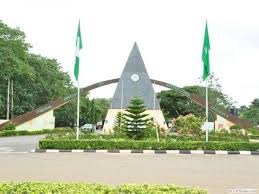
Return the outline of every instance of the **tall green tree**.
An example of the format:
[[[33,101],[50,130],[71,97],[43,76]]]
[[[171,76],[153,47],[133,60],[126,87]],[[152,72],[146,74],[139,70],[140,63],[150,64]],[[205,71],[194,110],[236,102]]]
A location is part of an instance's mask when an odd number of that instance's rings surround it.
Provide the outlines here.
[[[148,122],[150,119],[147,118],[148,114],[143,113],[147,110],[146,109],[144,103],[144,101],[138,97],[134,97],[130,102],[130,103],[127,109],[126,108],[125,118],[126,128],[127,128],[126,132],[129,137],[136,139],[140,139],[144,137],[146,129]]]
[[[101,121],[105,119],[107,110],[108,110],[110,99],[103,99],[105,98],[99,99],[94,99],[90,100],[87,96],[86,98],[85,95],[81,95],[80,100],[80,126],[81,126],[87,123],[95,124],[99,121]],[[61,107],[54,111],[54,114],[56,118],[56,127],[74,127],[76,123],[76,105],[77,101],[76,98],[65,105]],[[105,114],[101,113],[105,111]]]
[[[24,32],[23,32],[18,28],[11,28],[9,27],[0,20],[0,67],[1,71],[0,72],[0,76],[1,82],[10,78],[14,78],[17,76],[27,74],[25,75],[30,76],[33,74],[32,69],[27,63],[28,49],[31,47],[30,44],[26,43],[25,40],[26,37]]]
[[[100,121],[101,121],[105,120],[107,113],[111,103],[111,99],[109,98],[110,99],[104,98],[95,98],[95,106],[97,110],[98,114],[97,116],[98,116],[97,120]]]
[[[60,64],[55,59],[51,59],[38,55],[33,54],[29,52],[30,45],[25,41],[26,35],[18,28],[11,28],[9,27],[0,20],[0,89],[0,118],[6,118],[7,90],[7,80],[9,79],[13,80],[14,88],[14,117],[32,110],[61,96],[71,93],[74,89],[72,83],[68,74],[62,71]]]
[[[239,113],[240,111],[240,117],[246,119],[251,122],[251,123],[255,125],[259,125],[259,98],[257,98],[252,101],[251,106],[250,104],[247,108],[247,106],[243,106],[241,107]]]
[[[205,108],[198,105],[191,101],[190,99],[174,90],[169,90],[165,91],[162,91],[157,95],[160,101],[160,105],[167,120],[170,120],[177,117],[181,115],[187,115],[191,113],[198,117],[205,117]],[[222,109],[228,113],[229,109],[234,103],[232,99],[226,95],[222,93],[221,86],[217,77],[216,79],[214,74],[210,74],[212,75],[208,77],[209,103],[212,104],[220,109]],[[205,100],[205,88],[202,86],[195,85],[193,86],[186,86],[182,88],[192,94],[196,94]],[[214,121],[216,118],[216,114],[209,114],[209,121]]]

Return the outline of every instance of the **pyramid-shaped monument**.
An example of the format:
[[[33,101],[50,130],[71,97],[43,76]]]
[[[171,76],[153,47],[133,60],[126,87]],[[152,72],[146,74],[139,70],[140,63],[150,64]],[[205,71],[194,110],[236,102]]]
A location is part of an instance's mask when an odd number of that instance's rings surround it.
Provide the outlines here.
[[[144,100],[147,109],[151,110],[152,109],[160,110],[160,106],[156,97],[155,98],[155,104],[154,101],[154,90],[148,74],[144,63],[139,50],[136,42],[132,49],[120,78],[111,103],[111,109],[126,109],[130,102],[133,97],[137,96]]]
[[[121,75],[111,103],[111,106],[107,114],[104,126],[104,131],[109,132],[112,130],[114,124],[115,118],[118,112],[124,112],[129,105],[130,101],[135,97],[140,97],[144,102],[148,113],[150,117],[154,118],[161,127],[167,128],[162,112],[160,108],[159,102],[154,94],[155,92],[148,74],[143,60],[136,42],[131,51],[125,66]]]

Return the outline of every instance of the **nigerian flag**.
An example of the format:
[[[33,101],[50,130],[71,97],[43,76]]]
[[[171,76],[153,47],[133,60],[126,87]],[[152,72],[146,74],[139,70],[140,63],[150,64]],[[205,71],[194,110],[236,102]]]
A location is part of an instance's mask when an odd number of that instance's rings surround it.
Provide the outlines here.
[[[210,74],[210,67],[209,56],[210,44],[208,31],[207,22],[206,23],[204,38],[203,48],[202,55],[202,60],[204,65],[203,66],[203,80],[206,80],[207,78]]]
[[[80,21],[79,21],[77,33],[76,44],[76,56],[75,60],[74,71],[75,78],[78,82],[79,72],[79,61],[80,61],[79,57],[80,49],[82,49],[82,41],[80,27]]]

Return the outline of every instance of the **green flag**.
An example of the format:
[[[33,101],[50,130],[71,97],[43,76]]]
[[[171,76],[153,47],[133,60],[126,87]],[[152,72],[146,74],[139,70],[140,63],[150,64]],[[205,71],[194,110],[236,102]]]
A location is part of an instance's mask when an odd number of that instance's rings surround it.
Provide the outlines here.
[[[202,55],[202,60],[204,65],[203,68],[203,80],[206,80],[207,78],[210,74],[210,65],[209,56],[210,44],[208,31],[207,22],[206,23],[204,38],[203,48]]]
[[[79,21],[77,33],[76,44],[76,52],[74,70],[75,79],[78,81],[79,73],[79,60],[80,62],[79,55],[80,51],[82,48],[82,41],[81,36],[80,25],[80,21]]]

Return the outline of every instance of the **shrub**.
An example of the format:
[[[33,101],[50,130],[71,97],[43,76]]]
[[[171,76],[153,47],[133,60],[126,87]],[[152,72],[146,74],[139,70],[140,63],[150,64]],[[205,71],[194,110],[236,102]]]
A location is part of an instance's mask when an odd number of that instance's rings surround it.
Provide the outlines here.
[[[10,122],[6,124],[4,128],[5,131],[15,130],[16,129],[16,125],[11,122]]]
[[[248,130],[250,134],[251,133],[253,135],[259,135],[259,129],[254,127],[255,128],[251,128]]]
[[[14,194],[27,193],[59,193],[74,194],[78,193],[91,194],[95,193],[102,194],[128,194],[132,193],[151,194],[161,193],[166,194],[182,194],[186,193],[191,194],[207,194],[208,192],[203,189],[183,187],[179,186],[172,185],[165,185],[143,184],[132,184],[117,186],[117,187],[100,184],[73,183],[46,183],[28,182],[23,183],[0,183],[0,193],[10,193]]]
[[[237,124],[230,126],[230,128],[228,129],[233,130],[238,130],[243,128],[239,125],[235,125]]]
[[[11,131],[6,130],[8,131],[4,131],[0,133],[0,136],[15,136],[26,135],[30,132],[26,131],[17,131],[9,130]]]
[[[224,129],[223,129],[219,131],[213,131],[209,132],[209,140],[212,141],[227,141],[244,142],[248,142],[249,140],[249,136],[248,138],[247,134],[243,134],[242,131],[238,130],[239,131],[235,130],[228,131]]]
[[[259,135],[251,135],[250,134],[249,139],[258,139],[259,141]]]
[[[10,130],[6,130],[0,131],[0,137],[15,136],[32,135],[49,134],[54,134],[62,136],[67,133],[70,133],[75,130],[71,129],[57,128],[55,129],[46,129],[31,131],[22,130],[20,131]]]
[[[198,117],[192,114],[188,114],[190,115],[183,116],[179,116],[174,122],[173,127],[176,128],[179,135],[197,136],[201,136],[202,132],[202,131],[201,127],[203,122],[202,118]]]
[[[200,150],[198,149],[207,150],[259,150],[259,143],[241,142],[212,142],[190,141],[184,141],[180,142],[172,141],[167,141],[163,140],[159,142],[152,140],[138,140],[140,141],[132,140],[113,140],[115,139],[109,140],[101,139],[75,140],[54,140],[44,139],[39,141],[39,147],[42,149],[66,149],[64,150],[71,149],[105,149],[109,150],[116,149],[130,149],[165,150]]]

